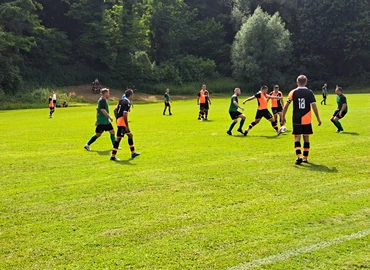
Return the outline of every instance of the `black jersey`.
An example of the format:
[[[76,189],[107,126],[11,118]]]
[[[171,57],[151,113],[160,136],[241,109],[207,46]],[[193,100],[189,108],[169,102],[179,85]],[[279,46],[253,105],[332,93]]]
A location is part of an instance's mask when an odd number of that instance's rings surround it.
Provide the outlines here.
[[[288,97],[288,101],[286,102],[290,103],[293,102],[293,124],[298,125],[308,125],[312,123],[311,103],[312,104],[316,103],[316,100],[313,91],[308,89],[307,87],[298,87],[290,92]]]

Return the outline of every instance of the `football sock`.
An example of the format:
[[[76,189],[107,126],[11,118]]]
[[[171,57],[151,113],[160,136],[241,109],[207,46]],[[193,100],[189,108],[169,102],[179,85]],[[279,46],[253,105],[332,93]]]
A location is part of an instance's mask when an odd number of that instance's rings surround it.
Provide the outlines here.
[[[206,111],[205,113],[205,117],[207,120],[208,116],[208,111]]]
[[[338,124],[337,126],[337,122],[332,119],[332,121],[331,119],[332,123],[336,126],[335,127],[339,129]]]
[[[87,144],[90,145],[96,141],[98,137],[95,135],[93,135],[90,140]]]
[[[171,108],[169,108],[169,114],[171,114]]]
[[[113,146],[116,140],[115,134],[110,134],[110,138],[112,143]]]
[[[130,145],[131,154],[135,153],[134,142],[133,143],[133,138],[129,138],[128,141],[129,147]]]
[[[296,154],[298,158],[302,158],[301,143],[302,142],[295,142],[295,148]]]
[[[275,130],[276,131],[278,131],[277,121],[273,121],[275,122],[271,122],[272,126]]]
[[[255,126],[258,124],[256,122],[252,122],[249,126],[248,130],[250,130]]]
[[[245,121],[243,118],[240,123],[240,125],[239,129],[242,129],[245,122]]]
[[[166,108],[167,110],[166,106],[163,112],[164,115],[166,112]]]
[[[231,132],[234,127],[237,123],[236,122],[232,122],[232,124],[230,126],[229,131]]]
[[[309,155],[310,147],[310,143],[308,142],[304,142],[304,150],[303,154],[304,160],[307,160]]]
[[[339,121],[338,119],[336,122],[336,125],[340,131],[343,131],[344,130],[340,122]]]
[[[117,138],[117,140],[115,141],[113,146],[112,157],[115,157],[117,153],[121,139],[122,138]]]

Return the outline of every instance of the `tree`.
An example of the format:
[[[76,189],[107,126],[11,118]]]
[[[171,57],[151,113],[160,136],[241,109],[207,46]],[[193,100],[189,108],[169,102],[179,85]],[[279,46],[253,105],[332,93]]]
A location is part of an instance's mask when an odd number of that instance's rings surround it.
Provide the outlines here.
[[[277,12],[272,16],[266,13],[259,7],[255,11],[251,17],[247,19],[236,36],[232,50],[232,61],[235,79],[246,81],[252,86],[257,87],[262,84],[281,82],[284,78],[284,72],[288,66],[291,52],[291,44],[289,31],[285,29],[285,26]]]

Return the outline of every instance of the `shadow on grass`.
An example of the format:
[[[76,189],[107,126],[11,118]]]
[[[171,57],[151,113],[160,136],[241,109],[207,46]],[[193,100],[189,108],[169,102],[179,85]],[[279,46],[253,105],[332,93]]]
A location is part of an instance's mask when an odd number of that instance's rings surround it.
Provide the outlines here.
[[[348,135],[359,136],[360,134],[356,132],[344,132],[340,134]]]
[[[92,152],[97,153],[97,154],[102,156],[106,156],[111,154],[112,150],[99,151],[95,150],[90,150],[90,152]]]
[[[132,159],[128,159],[130,160],[123,160],[115,161],[111,161],[113,162],[120,165],[123,165],[136,166],[136,164],[132,164],[130,161],[134,160]]]
[[[303,168],[314,171],[320,172],[337,173],[338,171],[336,167],[334,167],[330,168],[324,165],[317,164],[313,163],[309,163],[307,164],[303,164],[299,166],[296,167],[301,168]]]

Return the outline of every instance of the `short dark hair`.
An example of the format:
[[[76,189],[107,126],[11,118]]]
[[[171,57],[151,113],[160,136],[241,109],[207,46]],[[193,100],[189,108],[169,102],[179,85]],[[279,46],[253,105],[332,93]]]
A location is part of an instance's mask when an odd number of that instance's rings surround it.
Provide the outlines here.
[[[109,91],[109,89],[108,88],[104,88],[102,89],[101,90],[101,94],[103,94]]]
[[[268,86],[265,85],[261,87],[261,90],[268,89]]]
[[[125,95],[127,98],[133,95],[133,90],[129,89],[125,91]]]
[[[343,91],[342,87],[337,87],[337,91],[338,89],[340,92],[344,92]]]
[[[307,80],[308,81],[306,76],[304,75],[300,75],[299,77],[298,75],[297,81],[300,85],[304,85],[307,84]]]

